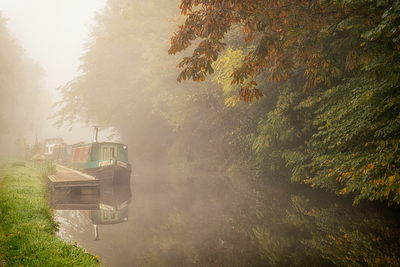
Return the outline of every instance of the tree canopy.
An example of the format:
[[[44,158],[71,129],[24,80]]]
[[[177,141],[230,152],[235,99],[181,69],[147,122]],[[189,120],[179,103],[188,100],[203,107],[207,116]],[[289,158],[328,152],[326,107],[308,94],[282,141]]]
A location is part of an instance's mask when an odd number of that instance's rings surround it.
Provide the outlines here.
[[[352,70],[361,64],[371,60],[375,52],[380,51],[382,42],[398,43],[398,13],[399,5],[397,1],[354,1],[336,0],[320,1],[298,0],[266,1],[262,0],[254,1],[236,1],[232,0],[220,1],[182,0],[180,7],[183,15],[187,16],[185,23],[181,25],[172,38],[169,53],[173,54],[185,50],[197,39],[202,39],[190,57],[185,57],[178,66],[184,68],[178,77],[179,81],[189,78],[196,81],[204,80],[204,76],[213,73],[212,64],[227,45],[223,41],[226,34],[235,24],[241,25],[245,44],[252,47],[242,62],[241,66],[237,67],[232,75],[232,84],[240,84],[240,97],[246,101],[260,97],[260,90],[253,89],[256,84],[253,79],[266,70],[270,72],[270,79],[276,81],[292,77],[294,69],[301,71],[307,78],[303,88],[307,90],[318,84],[332,85],[332,79],[342,75],[343,70]],[[339,61],[335,60],[339,55],[343,58]],[[377,71],[371,69],[371,74]]]
[[[170,54],[175,54],[186,49],[200,39],[192,53],[177,65],[183,69],[178,77],[178,81],[189,79],[201,81],[214,72],[213,66],[228,45],[225,41],[227,34],[237,25],[241,28],[242,38],[248,50],[240,65],[235,68],[230,77],[231,85],[238,85],[239,99],[250,102],[264,94],[267,87],[258,85],[257,81],[267,73],[271,81],[287,80],[276,109],[260,122],[259,133],[254,138],[253,147],[261,160],[272,168],[282,165],[292,170],[292,180],[310,183],[314,186],[325,187],[339,194],[357,193],[356,202],[365,199],[387,200],[391,203],[400,203],[399,146],[400,139],[398,126],[399,116],[398,103],[400,32],[399,1],[338,0],[332,1],[252,1],[220,1],[182,0],[180,8],[186,19],[171,39]]]

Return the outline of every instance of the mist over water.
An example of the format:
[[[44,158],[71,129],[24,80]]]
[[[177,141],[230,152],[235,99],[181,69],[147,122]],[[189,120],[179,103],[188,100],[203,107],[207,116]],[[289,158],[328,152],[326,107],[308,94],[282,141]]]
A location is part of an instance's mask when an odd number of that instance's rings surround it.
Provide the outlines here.
[[[340,198],[319,190],[311,190],[307,187],[286,184],[273,180],[262,190],[243,188],[244,184],[232,177],[220,176],[213,172],[195,171],[183,174],[154,163],[143,164],[133,175],[130,182],[132,197],[129,207],[129,218],[127,222],[110,225],[98,225],[99,240],[95,240],[94,224],[84,215],[86,211],[72,210],[55,210],[56,217],[60,224],[59,236],[86,248],[90,252],[98,256],[105,265],[112,266],[310,266],[336,266],[328,260],[331,254],[340,257],[340,249],[347,249],[341,256],[345,257],[349,251],[353,254],[363,254],[367,248],[372,257],[380,253],[398,253],[385,244],[387,240],[371,241],[384,235],[387,227],[398,227],[398,211],[379,205],[353,207],[350,199]],[[324,247],[324,242],[344,242],[338,246]],[[352,243],[345,237],[353,235]],[[385,245],[388,251],[381,251]]]
[[[400,177],[399,70],[398,6],[394,1],[337,1],[293,1],[287,6],[285,1],[205,1],[191,10],[185,5],[199,1],[160,0],[56,1],[0,1],[0,10],[4,7],[0,22],[0,156],[7,154],[29,161],[43,154],[43,139],[61,137],[68,144],[93,141],[93,126],[100,126],[99,142],[110,140],[127,145],[133,171],[130,183],[118,188],[108,187],[102,191],[114,197],[92,198],[73,190],[56,194],[55,216],[60,223],[60,237],[86,248],[108,266],[318,266],[397,265],[400,260],[399,221]]]

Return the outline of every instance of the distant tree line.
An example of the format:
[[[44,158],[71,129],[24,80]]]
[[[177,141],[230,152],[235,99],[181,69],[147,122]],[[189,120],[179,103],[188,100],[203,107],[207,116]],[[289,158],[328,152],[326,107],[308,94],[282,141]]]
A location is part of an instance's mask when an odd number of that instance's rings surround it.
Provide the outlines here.
[[[0,155],[18,153],[19,143],[30,134],[39,133],[44,125],[45,121],[50,114],[46,113],[48,109],[50,101],[49,95],[44,89],[44,80],[45,74],[43,69],[39,63],[27,56],[24,50],[13,35],[9,31],[7,27],[7,19],[4,18],[0,9],[0,148],[1,146]]]

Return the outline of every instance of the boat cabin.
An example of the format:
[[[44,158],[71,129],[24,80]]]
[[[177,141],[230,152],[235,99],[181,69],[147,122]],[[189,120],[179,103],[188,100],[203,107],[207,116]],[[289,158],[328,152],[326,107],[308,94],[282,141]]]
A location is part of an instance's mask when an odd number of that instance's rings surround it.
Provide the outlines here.
[[[118,161],[119,164],[124,163],[129,164],[127,145],[118,143],[108,142],[94,142],[90,143],[74,145],[71,150],[68,167],[75,169],[81,169],[94,168],[100,166],[112,165],[114,161]]]

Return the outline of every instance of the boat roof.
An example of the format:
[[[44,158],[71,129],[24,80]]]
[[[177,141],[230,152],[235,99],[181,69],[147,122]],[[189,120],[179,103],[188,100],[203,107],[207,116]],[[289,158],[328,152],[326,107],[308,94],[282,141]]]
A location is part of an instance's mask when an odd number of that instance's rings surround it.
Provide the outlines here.
[[[50,141],[59,141],[64,142],[63,139],[64,138],[48,138],[44,140],[45,142]]]
[[[88,146],[92,146],[94,144],[109,145],[107,144],[114,145],[127,145],[123,143],[111,142],[97,142],[85,143],[82,142],[72,145],[73,147]]]

